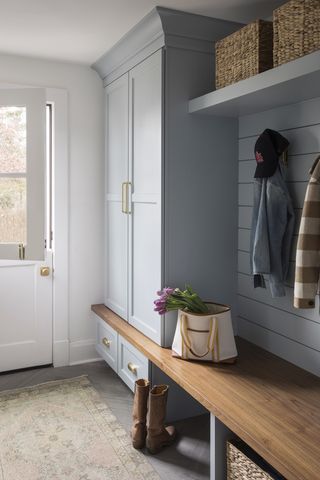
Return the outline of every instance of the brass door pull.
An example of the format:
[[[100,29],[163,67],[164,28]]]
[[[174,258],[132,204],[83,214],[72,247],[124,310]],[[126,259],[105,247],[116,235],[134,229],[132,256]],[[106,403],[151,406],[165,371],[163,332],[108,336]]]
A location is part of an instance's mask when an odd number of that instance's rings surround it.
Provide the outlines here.
[[[111,342],[108,338],[104,337],[102,340],[103,345],[107,347],[108,348],[110,348]]]
[[[50,268],[47,266],[43,266],[41,267],[40,268],[40,275],[45,277],[50,275]]]
[[[131,372],[135,375],[137,375],[138,367],[131,362],[129,362],[127,366],[128,370]]]
[[[19,259],[21,260],[25,260],[25,246],[23,244],[19,244],[18,247],[19,255]]]

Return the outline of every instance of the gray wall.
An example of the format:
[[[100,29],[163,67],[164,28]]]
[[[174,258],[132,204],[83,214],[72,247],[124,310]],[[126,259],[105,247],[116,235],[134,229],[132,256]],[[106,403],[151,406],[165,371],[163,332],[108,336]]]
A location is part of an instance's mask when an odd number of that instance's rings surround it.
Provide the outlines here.
[[[308,171],[320,150],[320,97],[314,100],[303,102],[257,114],[241,117],[239,121],[239,192],[238,271],[238,303],[239,319],[238,323],[239,335],[284,358],[320,376],[320,330],[319,297],[317,297],[316,308],[309,310],[293,309],[294,260],[300,220],[305,193],[309,176]],[[255,168],[253,151],[256,138],[266,127],[280,131],[290,141],[288,171],[288,183],[296,213],[296,234],[294,238],[289,276],[287,282],[286,297],[272,299],[269,289],[254,289],[249,265],[249,244],[252,208],[253,177]]]

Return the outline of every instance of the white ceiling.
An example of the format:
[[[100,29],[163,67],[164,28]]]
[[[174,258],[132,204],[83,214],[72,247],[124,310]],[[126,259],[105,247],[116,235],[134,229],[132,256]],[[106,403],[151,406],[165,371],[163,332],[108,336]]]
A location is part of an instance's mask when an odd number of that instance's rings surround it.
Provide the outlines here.
[[[285,2],[281,0],[106,0],[0,0],[0,52],[5,53],[39,57],[88,64],[93,63],[126,33],[134,25],[153,8],[157,5],[225,19],[243,22],[248,22],[259,17],[263,18],[271,16],[273,8]]]

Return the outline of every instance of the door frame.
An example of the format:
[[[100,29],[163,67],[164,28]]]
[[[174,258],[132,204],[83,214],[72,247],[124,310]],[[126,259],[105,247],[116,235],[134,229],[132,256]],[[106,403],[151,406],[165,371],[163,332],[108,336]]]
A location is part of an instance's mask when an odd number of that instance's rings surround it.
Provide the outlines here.
[[[52,144],[52,227],[54,239],[52,283],[53,293],[52,317],[53,321],[53,341],[52,350],[54,367],[70,365],[70,346],[69,323],[70,319],[69,304],[69,132],[68,109],[68,94],[67,89],[46,87],[42,85],[30,85],[5,82],[0,82],[0,88],[45,88],[46,94],[46,102],[54,104],[52,120],[53,131]]]
[[[54,88],[46,88],[46,101],[54,104],[52,121],[53,129],[52,145],[53,151],[52,174],[52,218],[53,240],[54,249],[53,254],[53,362],[54,367],[69,365],[69,352],[70,348],[69,333],[69,149],[68,142],[69,134],[68,111],[68,93],[66,89]]]

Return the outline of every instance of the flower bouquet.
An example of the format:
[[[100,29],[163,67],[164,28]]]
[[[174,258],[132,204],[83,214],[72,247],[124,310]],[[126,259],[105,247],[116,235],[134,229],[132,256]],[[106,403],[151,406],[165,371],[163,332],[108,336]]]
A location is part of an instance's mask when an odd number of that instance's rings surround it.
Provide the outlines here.
[[[178,288],[173,288],[167,287],[162,290],[157,292],[157,294],[160,298],[154,301],[155,306],[154,310],[158,312],[161,315],[167,312],[177,310],[181,310],[194,313],[203,314],[209,314],[209,308],[193,290],[190,286],[186,286],[185,290],[183,292]]]
[[[154,310],[163,315],[170,311],[178,310],[178,319],[172,347],[172,355],[187,360],[198,360],[205,361],[233,363],[237,356],[237,352],[234,337],[230,307],[224,305],[211,302],[204,302],[196,292],[190,286],[186,286],[183,291],[178,288],[165,287],[156,294],[160,297],[154,301]]]

